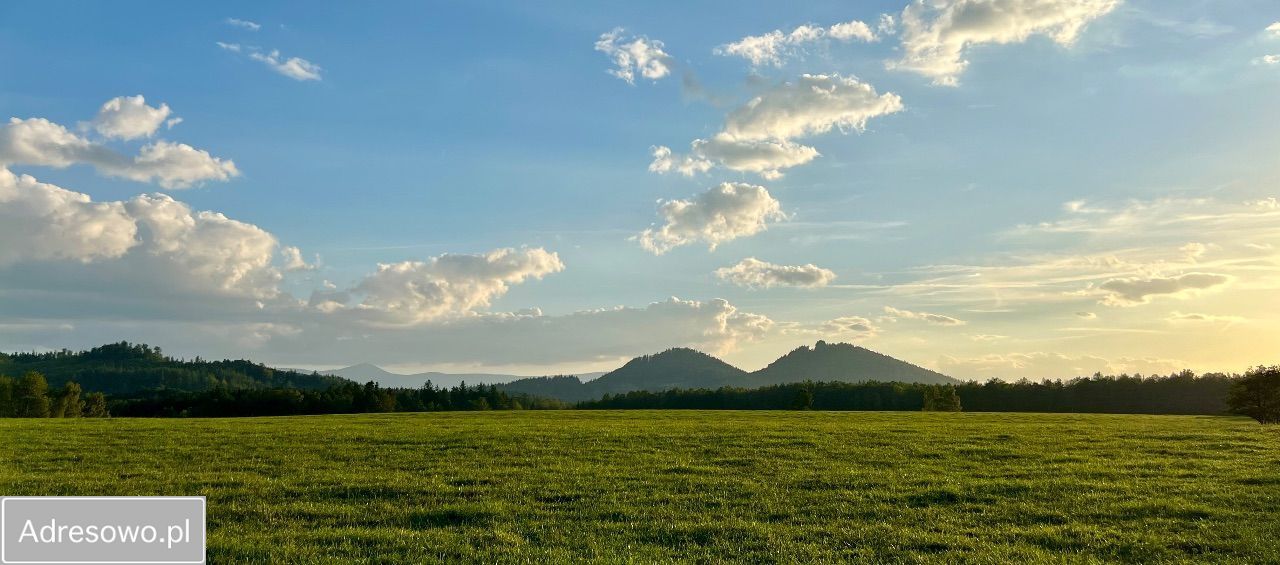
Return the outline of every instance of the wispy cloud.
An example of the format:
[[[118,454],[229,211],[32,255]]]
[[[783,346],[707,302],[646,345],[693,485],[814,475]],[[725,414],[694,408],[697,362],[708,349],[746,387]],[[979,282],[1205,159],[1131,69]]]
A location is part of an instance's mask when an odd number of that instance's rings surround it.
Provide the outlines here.
[[[252,31],[260,31],[261,25],[252,21],[234,18],[227,18],[224,22],[229,25],[240,28]]]

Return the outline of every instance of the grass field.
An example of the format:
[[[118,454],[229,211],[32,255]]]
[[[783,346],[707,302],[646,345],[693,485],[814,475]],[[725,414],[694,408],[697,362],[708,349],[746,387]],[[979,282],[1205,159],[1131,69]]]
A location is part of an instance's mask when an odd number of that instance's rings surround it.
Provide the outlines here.
[[[1156,416],[904,413],[559,411],[415,414],[207,420],[0,420],[0,495],[207,495],[210,562],[372,562],[605,560],[612,561],[726,560],[826,562],[843,560],[1011,563],[1033,561],[1280,562],[1280,431],[1235,418]]]

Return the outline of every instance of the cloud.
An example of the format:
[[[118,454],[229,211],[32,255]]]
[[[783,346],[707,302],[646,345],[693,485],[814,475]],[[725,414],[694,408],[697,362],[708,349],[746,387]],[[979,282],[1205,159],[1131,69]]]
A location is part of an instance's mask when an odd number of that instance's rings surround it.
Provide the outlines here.
[[[750,236],[765,230],[769,222],[784,219],[780,203],[770,195],[765,187],[743,183],[723,183],[689,200],[662,201],[658,207],[664,223],[661,227],[646,229],[636,237],[643,248],[659,255],[677,247],[701,241],[707,243],[710,250],[714,250],[719,244],[742,237]]]
[[[1192,272],[1173,276],[1131,277],[1110,279],[1102,283],[1098,289],[1105,293],[1102,303],[1111,306],[1130,306],[1149,303],[1154,296],[1169,296],[1186,298],[1200,291],[1228,284],[1233,279],[1229,276],[1221,274]]]
[[[546,275],[562,271],[564,266],[557,254],[540,248],[503,248],[480,255],[444,254],[425,261],[407,261],[390,264],[379,264],[378,269],[350,290],[350,294],[364,297],[356,308],[363,313],[375,313],[374,322],[395,325],[413,325],[445,319],[475,315],[478,309],[487,308],[494,299],[505,294],[511,285],[521,283],[530,278],[539,279]]]
[[[77,299],[92,300],[102,294],[104,303],[129,294],[145,300],[163,295],[237,297],[250,300],[277,298],[281,273],[271,265],[278,245],[274,236],[260,228],[211,212],[198,212],[164,194],[139,195],[127,201],[93,202],[88,196],[0,169],[0,233],[5,234],[0,249],[0,267],[16,268],[22,280],[11,280],[4,286],[50,292],[60,288],[77,295]]]
[[[274,49],[264,54],[260,51],[251,51],[248,56],[252,59],[263,63],[273,70],[280,74],[298,81],[321,81],[322,67],[299,57],[283,58],[278,50]]]
[[[969,63],[965,56],[971,46],[984,44],[1009,44],[1026,42],[1031,36],[1046,36],[1062,46],[1071,46],[1089,23],[1111,12],[1120,4],[1121,0],[916,0],[901,13],[901,36],[902,58],[888,63],[889,68],[913,72],[931,78],[936,85],[955,86]]]
[[[1228,324],[1245,321],[1245,318],[1237,316],[1229,316],[1215,315],[1200,313],[1184,313],[1175,311],[1170,313],[1165,319],[1170,322],[1174,323],[1185,322],[1211,322],[1228,323]]]
[[[781,170],[807,163],[819,156],[817,149],[796,143],[792,139],[828,133],[834,130],[863,132],[869,119],[898,112],[903,109],[901,98],[893,93],[878,94],[873,87],[852,77],[804,74],[796,81],[776,85],[730,113],[721,131],[707,139],[692,141],[689,155],[675,155],[666,147],[657,147],[649,170],[658,173],[677,172],[689,176],[709,170],[715,164],[736,171],[756,173],[767,179],[781,177]]]
[[[28,175],[19,176],[0,167],[0,266],[26,260],[70,260],[83,262],[120,257],[136,244],[137,226],[120,202],[95,203],[86,195],[41,182]]]
[[[1051,352],[1030,352],[994,354],[964,358],[944,356],[937,363],[939,371],[960,378],[978,379],[997,378],[1008,380],[1024,378],[1035,380],[1046,379],[1065,379],[1090,376],[1095,373],[1112,374],[1126,373],[1165,374],[1177,372],[1187,367],[1183,361],[1164,359],[1141,359],[1121,358],[1112,360],[1092,355],[1075,355]]]
[[[1078,317],[1087,320],[1093,320],[1098,318],[1097,314],[1092,312],[1084,311],[1079,311],[1074,314]]]
[[[843,339],[866,339],[877,335],[880,330],[871,320],[858,316],[846,316],[830,320],[822,324],[821,330],[823,334]]]
[[[810,25],[802,25],[786,33],[780,30],[775,30],[762,35],[745,37],[737,41],[716,47],[713,51],[717,55],[742,57],[748,60],[755,67],[770,65],[777,67],[782,65],[784,59],[802,54],[804,46],[827,38],[842,41],[858,40],[865,42],[873,42],[879,39],[871,27],[861,21],[853,20],[848,22],[833,25],[828,28]]]
[[[316,269],[315,265],[307,262],[303,257],[301,251],[298,247],[290,246],[281,248],[281,255],[283,259],[283,263],[285,271],[307,271]]]
[[[105,102],[95,118],[87,125],[105,137],[128,140],[153,136],[160,126],[165,123],[171,113],[169,106],[162,103],[158,108],[147,105],[142,94],[130,97],[117,97]]]
[[[120,154],[108,147],[72,133],[63,126],[41,118],[18,119],[12,117],[7,125],[0,126],[0,167],[15,165],[45,166],[62,168],[75,164],[89,164],[103,174],[143,182],[155,182],[167,189],[188,188],[209,180],[225,181],[240,174],[233,161],[213,157],[207,152],[184,144],[160,140],[142,146],[137,155],[131,158]],[[109,111],[109,128],[120,125],[117,112]],[[131,133],[141,131],[135,122]]]
[[[1271,24],[1265,28],[1265,31],[1269,33],[1273,37],[1280,38],[1280,20]]]
[[[950,326],[957,326],[964,325],[968,322],[952,317],[933,313],[906,310],[885,306],[884,311],[891,320],[906,319],[923,321],[933,325]]]
[[[251,31],[260,31],[261,25],[252,21],[233,18],[227,18],[224,22],[230,26],[237,27]]]
[[[242,45],[235,43],[227,43],[219,41],[214,43],[221,49],[235,53],[241,53],[243,49]]]
[[[834,272],[811,264],[795,266],[773,264],[753,258],[746,258],[734,266],[717,269],[714,274],[721,279],[743,287],[754,288],[769,288],[785,286],[792,287],[813,288],[826,286],[837,277]]]
[[[634,86],[636,74],[655,81],[669,75],[674,65],[674,59],[663,50],[664,44],[660,41],[650,39],[644,36],[633,36],[623,39],[625,30],[619,27],[601,35],[595,44],[595,50],[608,55],[616,66],[607,72]]]
[[[1253,60],[1253,63],[1257,65],[1266,65],[1270,66],[1275,65],[1280,65],[1280,54],[1270,54],[1258,57]]]

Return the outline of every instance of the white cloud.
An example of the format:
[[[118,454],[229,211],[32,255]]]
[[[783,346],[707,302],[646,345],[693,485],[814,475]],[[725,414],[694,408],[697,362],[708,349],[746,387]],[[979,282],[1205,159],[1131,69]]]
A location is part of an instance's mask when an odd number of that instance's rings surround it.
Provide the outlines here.
[[[827,38],[843,41],[857,40],[867,42],[873,42],[879,39],[871,27],[861,21],[854,20],[836,24],[826,28],[810,25],[803,25],[785,33],[779,29],[761,35],[745,37],[735,42],[716,47],[713,52],[718,55],[742,57],[751,62],[752,66],[759,67],[767,65],[781,66],[784,59],[802,54],[805,45]]]
[[[214,43],[220,48],[224,50],[236,53],[242,52],[243,46],[237,43],[227,43],[219,41]]]
[[[632,36],[624,39],[623,35],[625,31],[623,28],[615,28],[609,32],[602,34],[595,44],[595,50],[604,53],[611,58],[616,67],[608,73],[634,85],[636,73],[644,78],[656,81],[669,75],[674,65],[674,59],[663,50],[663,42],[642,36]]]
[[[888,67],[917,73],[933,79],[934,84],[954,86],[968,65],[966,54],[971,46],[983,44],[1009,44],[1026,42],[1031,36],[1046,36],[1062,46],[1071,46],[1087,24],[1111,12],[1120,4],[1122,0],[916,0],[903,11],[901,19],[903,57],[898,60],[889,62]]]
[[[1265,31],[1274,37],[1280,38],[1280,20],[1271,24],[1265,28]]]
[[[898,112],[903,109],[901,98],[893,93],[878,94],[873,87],[854,78],[837,75],[806,75],[796,81],[778,84],[727,115],[723,130],[709,139],[694,139],[688,156],[673,155],[667,147],[658,147],[649,170],[660,173],[677,172],[690,176],[708,170],[713,162],[731,170],[756,173],[765,178],[778,178],[784,169],[807,163],[820,156],[816,149],[791,141],[796,138],[827,133],[834,129],[842,131],[863,131],[869,119]]]
[[[195,212],[187,205],[162,194],[140,195],[123,202],[92,202],[88,196],[0,169],[0,233],[5,234],[0,249],[0,267],[23,263],[37,280],[30,283],[33,287],[80,285],[88,287],[75,292],[138,292],[140,299],[155,288],[170,294],[239,297],[253,300],[278,297],[279,271],[271,266],[278,240],[263,229],[210,212]],[[85,265],[77,271],[67,271],[66,262]],[[46,276],[69,279],[52,284],[40,277]]]
[[[252,21],[234,18],[226,18],[225,23],[234,27],[237,27],[251,31],[260,31],[261,25]]]
[[[784,286],[810,288],[826,286],[836,278],[835,272],[810,264],[795,266],[774,264],[747,257],[734,266],[717,269],[714,274],[721,279],[737,285],[752,288],[770,288]]]
[[[704,241],[712,251],[721,243],[756,234],[767,229],[768,222],[785,219],[780,203],[770,195],[765,187],[743,183],[723,183],[689,200],[662,201],[658,207],[664,223],[661,227],[647,229],[636,237],[644,249],[660,255],[676,247]]]
[[[266,53],[255,51],[249,53],[249,58],[263,63],[273,70],[280,74],[298,81],[321,81],[322,67],[299,57],[283,58],[278,50],[274,49]]]
[[[888,306],[884,306],[884,311],[891,320],[906,319],[923,321],[933,325],[950,326],[956,326],[965,325],[967,322],[956,318],[944,315],[926,312],[905,310]]]
[[[1105,294],[1101,303],[1112,306],[1130,306],[1149,303],[1153,297],[1162,296],[1186,298],[1201,291],[1225,285],[1232,281],[1232,277],[1223,274],[1193,272],[1170,276],[1132,277],[1116,278],[1105,281],[1098,288]]]
[[[301,250],[297,247],[291,246],[282,247],[280,251],[283,261],[283,266],[286,271],[307,271],[316,269],[315,263],[309,263],[303,258]]]
[[[1271,54],[1258,57],[1253,60],[1254,64],[1261,65],[1280,65],[1280,54]]]
[[[393,325],[412,325],[445,319],[476,315],[478,309],[489,307],[492,300],[505,294],[511,285],[561,271],[564,267],[557,254],[540,248],[513,249],[504,247],[482,255],[445,254],[422,261],[408,261],[391,264],[379,264],[377,271],[368,276],[351,290],[350,294],[364,296],[356,309],[377,314],[373,322]]]
[[[233,161],[220,159],[188,145],[161,140],[142,146],[137,156],[129,158],[104,145],[93,142],[71,132],[62,126],[42,118],[21,119],[11,118],[9,123],[0,127],[0,167],[15,165],[47,166],[61,168],[80,163],[89,164],[103,174],[143,182],[155,182],[165,188],[174,189],[187,188],[209,180],[225,181],[240,174]]]
[[[40,182],[28,175],[19,176],[0,167],[0,266],[26,260],[71,260],[84,262],[120,257],[136,244],[137,227],[120,202],[93,203],[89,196]]]
[[[160,126],[170,119],[171,110],[167,104],[161,104],[158,108],[147,105],[142,94],[130,97],[117,97],[105,102],[95,118],[87,125],[105,137],[128,140],[153,136]],[[181,118],[173,118],[172,124],[176,125]]]

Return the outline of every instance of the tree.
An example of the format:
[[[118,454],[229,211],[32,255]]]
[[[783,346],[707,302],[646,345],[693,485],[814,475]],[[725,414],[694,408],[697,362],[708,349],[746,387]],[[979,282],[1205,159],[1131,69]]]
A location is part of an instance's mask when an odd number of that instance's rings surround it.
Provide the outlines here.
[[[961,411],[961,406],[956,387],[949,385],[939,385],[935,386],[929,386],[923,390],[923,411],[938,411],[957,412]]]
[[[1262,424],[1280,423],[1280,366],[1260,366],[1246,372],[1245,376],[1235,381],[1229,390],[1227,402],[1231,412],[1251,417]]]
[[[104,418],[109,417],[109,414],[104,394],[99,392],[94,392],[87,395],[84,411],[85,417],[94,418]]]
[[[50,405],[47,396],[48,384],[43,375],[34,371],[26,372],[17,384],[15,417],[46,418],[50,416]]]
[[[804,386],[798,390],[797,390],[793,405],[793,408],[797,410],[810,410],[813,408],[814,398],[813,389],[809,386]]]
[[[63,391],[57,403],[59,411],[58,417],[67,418],[81,418],[85,409],[85,403],[81,397],[82,391],[80,385],[73,381],[69,381],[64,387]]]
[[[12,378],[6,376],[0,375],[0,417],[12,417],[14,408],[15,382]]]

